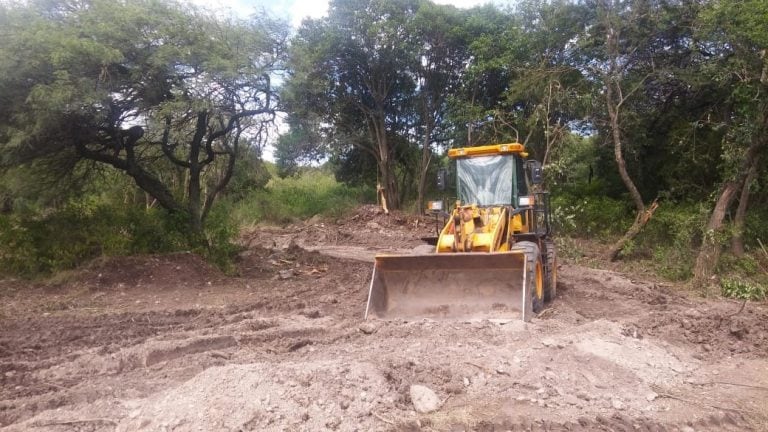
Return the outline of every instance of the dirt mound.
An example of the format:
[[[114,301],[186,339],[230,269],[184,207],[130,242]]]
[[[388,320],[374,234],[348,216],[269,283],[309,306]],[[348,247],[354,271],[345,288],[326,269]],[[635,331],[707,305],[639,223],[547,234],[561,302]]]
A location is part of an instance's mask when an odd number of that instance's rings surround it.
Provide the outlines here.
[[[290,232],[292,243],[304,246],[332,246],[336,245],[361,246],[375,248],[410,249],[423,243],[422,237],[436,236],[435,220],[427,216],[416,215],[395,210],[386,215],[380,207],[373,205],[364,205],[356,209],[352,214],[335,221],[325,221],[319,217],[315,217],[304,223],[289,226],[284,229],[278,229],[266,227],[257,227],[243,236],[247,244],[254,245],[261,244],[270,247],[285,248],[284,244],[276,233]]]
[[[332,259],[317,252],[304,250],[292,242],[291,242],[281,249],[270,249],[262,247],[254,247],[245,251],[239,255],[237,262],[238,274],[242,277],[257,279],[287,279],[298,276],[320,277],[327,272]]]
[[[74,284],[86,287],[93,290],[103,290],[143,287],[158,287],[178,285],[188,287],[199,287],[220,280],[224,277],[220,270],[208,263],[197,254],[186,252],[160,255],[117,257],[107,257],[98,259],[81,268],[69,273],[64,281],[54,280],[48,287],[55,289]]]
[[[717,303],[698,308],[683,309],[680,314],[655,314],[647,316],[636,323],[643,333],[678,343],[684,342],[699,347],[698,357],[721,357],[737,354],[745,355],[749,358],[757,357],[764,358],[768,356],[768,311],[763,307],[746,304],[742,310],[738,303]]]
[[[414,229],[425,222],[426,217],[421,215],[416,215],[397,210],[393,210],[386,214],[379,206],[373,205],[364,205],[357,208],[353,214],[337,222],[338,225],[355,224],[362,222],[367,224],[373,222],[382,227],[402,227],[408,229]]]

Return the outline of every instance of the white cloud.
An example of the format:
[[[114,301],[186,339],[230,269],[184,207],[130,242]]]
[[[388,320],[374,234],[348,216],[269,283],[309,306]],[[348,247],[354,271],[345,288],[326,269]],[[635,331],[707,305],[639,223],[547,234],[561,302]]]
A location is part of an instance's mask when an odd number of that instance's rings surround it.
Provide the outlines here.
[[[302,20],[307,17],[315,19],[325,16],[328,10],[328,0],[294,0],[288,3],[287,9],[289,13],[291,24],[296,28],[300,25]]]
[[[285,1],[253,0],[191,0],[193,3],[216,10],[222,9],[230,11],[238,16],[245,17],[264,9],[273,13],[277,16],[288,20],[294,28],[298,27],[304,18],[319,18],[327,15],[328,5],[328,0],[289,0]],[[512,3],[516,0],[433,0],[436,4],[451,5],[464,9],[491,3],[500,5]]]

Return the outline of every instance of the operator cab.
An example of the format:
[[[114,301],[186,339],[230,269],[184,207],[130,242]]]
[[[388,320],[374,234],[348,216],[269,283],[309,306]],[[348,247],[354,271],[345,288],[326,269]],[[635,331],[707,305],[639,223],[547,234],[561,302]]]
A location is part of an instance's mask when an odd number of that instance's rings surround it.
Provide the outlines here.
[[[502,206],[509,206],[516,208],[520,206],[520,198],[528,196],[529,184],[526,174],[524,158],[527,154],[521,144],[518,143],[451,149],[448,154],[450,158],[455,159],[457,164],[457,186],[458,198],[463,205],[475,205],[479,207]]]

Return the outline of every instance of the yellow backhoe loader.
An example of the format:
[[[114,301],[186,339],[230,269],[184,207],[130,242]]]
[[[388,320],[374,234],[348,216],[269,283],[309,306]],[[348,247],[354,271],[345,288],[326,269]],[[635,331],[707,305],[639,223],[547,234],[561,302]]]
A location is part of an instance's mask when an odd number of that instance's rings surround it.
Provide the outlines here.
[[[421,252],[408,255],[377,255],[375,260],[365,317],[390,318],[520,318],[527,321],[555,296],[557,267],[555,245],[551,238],[549,203],[549,193],[532,191],[541,183],[541,166],[537,161],[528,160],[523,144],[511,143],[450,149],[447,156],[456,161],[457,200],[450,213],[444,213],[444,224],[433,247],[427,253]],[[441,212],[441,201],[429,203],[432,211]]]

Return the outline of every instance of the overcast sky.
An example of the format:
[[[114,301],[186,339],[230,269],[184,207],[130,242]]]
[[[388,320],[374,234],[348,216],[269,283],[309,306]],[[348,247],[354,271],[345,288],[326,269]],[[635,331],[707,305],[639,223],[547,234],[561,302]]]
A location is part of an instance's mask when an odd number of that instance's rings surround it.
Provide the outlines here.
[[[270,11],[279,17],[288,19],[294,27],[298,27],[305,17],[316,18],[324,16],[327,12],[328,0],[248,0],[191,0],[196,3],[214,9],[225,8],[240,16],[246,17],[255,12],[264,9]],[[512,0],[432,0],[438,4],[451,4],[460,8],[469,8],[487,3],[508,4]]]

